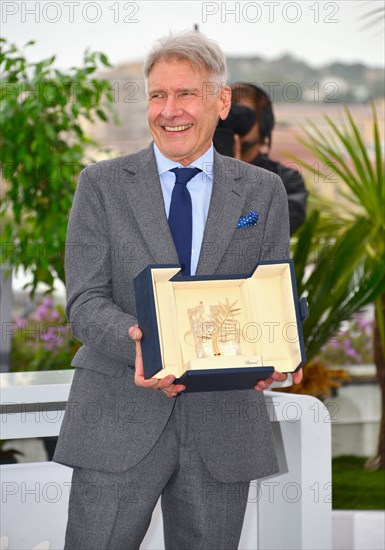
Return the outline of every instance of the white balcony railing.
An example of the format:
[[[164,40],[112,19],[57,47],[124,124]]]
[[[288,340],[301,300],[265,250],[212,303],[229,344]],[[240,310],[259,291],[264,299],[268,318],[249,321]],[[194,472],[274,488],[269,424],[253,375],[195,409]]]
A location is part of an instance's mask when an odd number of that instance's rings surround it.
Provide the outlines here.
[[[331,548],[331,419],[325,406],[314,397],[272,392],[265,392],[276,441],[281,473],[251,483],[247,510],[239,549],[246,550],[327,550]],[[56,550],[63,548],[71,475],[72,469],[50,462],[1,465],[2,497],[0,547],[9,550],[30,550],[34,548]],[[72,378],[74,371],[52,371],[48,372],[14,373],[1,374],[1,439],[13,439],[55,436],[59,431]],[[160,507],[158,503],[148,532],[142,546],[142,550],[160,550],[164,548]]]

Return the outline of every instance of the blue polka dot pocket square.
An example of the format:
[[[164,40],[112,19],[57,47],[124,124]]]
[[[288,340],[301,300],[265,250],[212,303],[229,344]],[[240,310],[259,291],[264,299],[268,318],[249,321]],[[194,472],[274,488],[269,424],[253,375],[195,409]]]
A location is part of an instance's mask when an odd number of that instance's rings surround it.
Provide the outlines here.
[[[259,215],[257,211],[251,211],[251,212],[244,216],[240,217],[237,224],[237,228],[242,228],[247,227],[254,226],[258,223]]]

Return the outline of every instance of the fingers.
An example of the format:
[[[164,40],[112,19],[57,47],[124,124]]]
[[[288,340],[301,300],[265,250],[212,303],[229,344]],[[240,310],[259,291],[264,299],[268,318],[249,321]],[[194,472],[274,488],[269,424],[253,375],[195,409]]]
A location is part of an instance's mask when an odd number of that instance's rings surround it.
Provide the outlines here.
[[[140,342],[142,336],[142,332],[136,324],[135,326],[131,327],[128,332],[131,338],[135,340],[136,346],[135,369],[135,373],[134,380],[136,385],[140,386],[144,386],[145,379],[144,376],[144,372],[141,347]]]
[[[163,391],[164,394],[168,397],[174,397],[187,388],[183,385],[179,384],[174,384],[175,376],[171,375],[161,379],[153,378],[145,382],[151,382],[151,388]]]
[[[172,385],[166,388],[162,388],[163,393],[168,397],[172,397],[171,398],[175,397],[187,388],[183,385],[179,384],[172,384]]]
[[[174,397],[186,389],[184,385],[174,384],[175,376],[171,375],[161,379],[154,377],[146,380],[145,378],[140,340],[141,340],[143,335],[142,332],[136,324],[135,326],[131,327],[128,332],[130,336],[136,343],[135,372],[134,381],[137,386],[152,389],[161,390],[168,397]]]
[[[295,372],[294,372],[292,376],[293,376],[293,384],[298,384],[302,381],[303,377],[303,372],[302,368]]]
[[[274,371],[271,376],[264,380],[259,381],[254,387],[255,390],[261,392],[268,389],[273,382],[282,382],[286,380],[287,378],[287,374]]]
[[[140,341],[141,340],[143,335],[142,332],[138,326],[139,325],[135,325],[131,327],[130,327],[128,331],[129,334],[132,339],[136,341]]]
[[[175,376],[170,375],[162,379],[159,379],[155,377],[147,380],[142,376],[137,375],[135,371],[135,382],[138,386],[156,390],[160,390],[168,397],[174,397],[187,388],[183,385],[179,384],[174,384]]]

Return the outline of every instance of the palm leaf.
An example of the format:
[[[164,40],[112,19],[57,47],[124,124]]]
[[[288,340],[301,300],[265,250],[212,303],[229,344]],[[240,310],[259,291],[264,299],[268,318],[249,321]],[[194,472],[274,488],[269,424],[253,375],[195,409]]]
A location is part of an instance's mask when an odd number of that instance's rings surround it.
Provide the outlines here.
[[[313,122],[309,122],[309,129],[304,129],[305,137],[299,139],[302,144],[326,165],[333,164],[336,175],[341,179],[341,183],[345,185],[351,193],[347,193],[347,189],[339,191],[347,200],[362,208],[377,220],[382,219],[382,208],[384,197],[384,171],[381,147],[381,141],[379,133],[376,112],[373,105],[373,139],[375,147],[375,167],[373,166],[358,128],[349,110],[346,108],[347,121],[342,130],[326,115],[325,119],[331,131],[327,136],[318,129]],[[316,168],[292,155],[290,157],[314,174],[319,174]]]
[[[293,256],[295,271],[299,294],[303,294],[305,290],[305,284],[304,280],[305,276],[305,271],[310,262],[309,257],[312,250],[312,244],[314,240],[314,233],[320,216],[318,211],[314,211],[307,219],[305,223],[297,233],[297,240]]]
[[[385,250],[383,206],[384,202],[384,168],[380,134],[375,110],[373,105],[373,138],[375,159],[372,161],[358,127],[347,108],[344,124],[340,128],[330,117],[325,117],[329,132],[321,132],[312,122],[304,132],[306,137],[300,138],[301,143],[326,166],[334,163],[335,172],[339,179],[336,188],[345,201],[342,206],[322,197],[313,196],[310,204],[313,209],[308,218],[293,240],[293,255],[299,292],[307,296],[310,314],[303,325],[303,330],[308,359],[314,358],[321,348],[338,330],[342,322],[348,320],[357,310],[374,301],[385,291]],[[313,173],[318,174],[315,167],[292,156],[301,165]]]

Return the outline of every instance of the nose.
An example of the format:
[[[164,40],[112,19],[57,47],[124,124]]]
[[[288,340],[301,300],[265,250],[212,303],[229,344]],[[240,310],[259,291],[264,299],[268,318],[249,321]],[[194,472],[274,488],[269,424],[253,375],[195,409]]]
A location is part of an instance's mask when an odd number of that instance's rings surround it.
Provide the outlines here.
[[[171,94],[169,95],[168,95],[163,107],[162,111],[162,115],[166,118],[173,118],[179,116],[184,113],[178,102],[177,98],[172,94]]]

